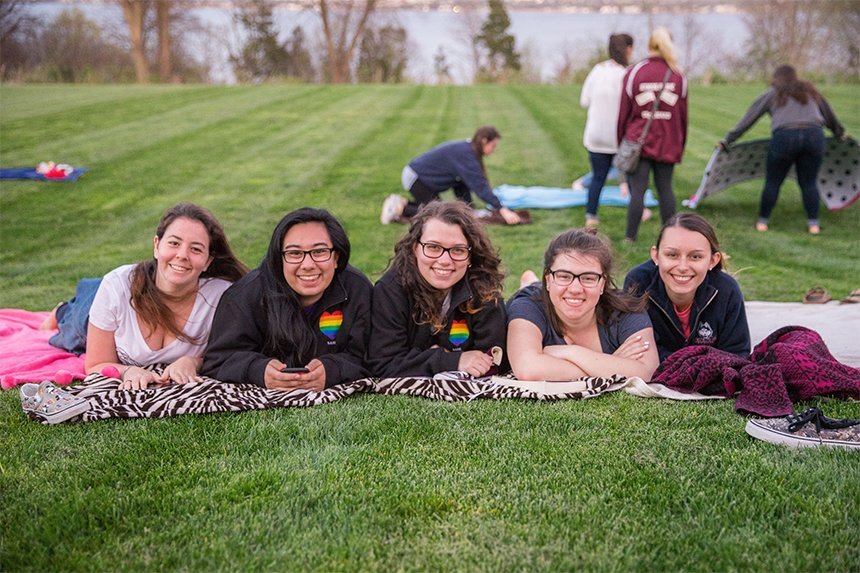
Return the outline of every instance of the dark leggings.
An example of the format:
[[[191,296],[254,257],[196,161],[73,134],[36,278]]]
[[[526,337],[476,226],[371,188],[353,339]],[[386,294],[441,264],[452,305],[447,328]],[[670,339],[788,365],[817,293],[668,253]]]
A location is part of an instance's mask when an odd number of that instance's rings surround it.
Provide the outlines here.
[[[642,158],[635,172],[628,174],[628,181],[630,196],[630,201],[627,212],[627,220],[626,239],[636,240],[644,206],[644,198],[649,182],[649,174],[653,170],[654,178],[654,183],[657,191],[661,220],[664,223],[675,214],[676,210],[675,198],[672,187],[672,177],[674,164],[658,162],[650,159]]]
[[[425,185],[420,179],[416,179],[409,191],[412,195],[414,199],[409,202],[404,209],[402,216],[405,218],[412,218],[424,204],[440,199],[440,193],[432,190]],[[470,205],[472,204],[472,199],[470,189],[463,183],[459,183],[452,187],[456,197]]]
[[[820,197],[816,180],[825,155],[826,145],[823,129],[819,127],[809,128],[784,128],[773,131],[767,158],[765,183],[760,203],[759,218],[763,222],[768,220],[777,201],[781,186],[793,164],[796,169],[797,178],[809,224],[817,224],[819,215]]]

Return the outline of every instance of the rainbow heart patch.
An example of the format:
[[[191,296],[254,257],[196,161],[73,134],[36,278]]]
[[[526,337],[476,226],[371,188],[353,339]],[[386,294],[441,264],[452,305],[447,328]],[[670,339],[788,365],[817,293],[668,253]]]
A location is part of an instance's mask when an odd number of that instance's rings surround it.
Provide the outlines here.
[[[338,310],[331,313],[325,312],[320,316],[319,327],[321,332],[330,340],[334,340],[343,322],[343,316],[342,312]]]
[[[452,344],[458,347],[466,341],[469,337],[469,332],[467,324],[465,320],[459,321],[452,321],[449,338]]]

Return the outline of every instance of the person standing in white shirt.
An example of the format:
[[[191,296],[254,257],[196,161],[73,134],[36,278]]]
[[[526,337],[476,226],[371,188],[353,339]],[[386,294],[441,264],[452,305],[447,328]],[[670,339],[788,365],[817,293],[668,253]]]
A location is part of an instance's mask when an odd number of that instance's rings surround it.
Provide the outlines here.
[[[623,78],[633,51],[633,38],[628,34],[623,33],[610,35],[608,49],[610,58],[595,65],[586,78],[580,96],[580,105],[588,110],[583,139],[583,143],[588,152],[593,175],[588,190],[588,199],[586,211],[586,227],[597,227],[599,221],[597,211],[601,192],[612,164],[612,160],[618,148],[616,129],[623,85]]]

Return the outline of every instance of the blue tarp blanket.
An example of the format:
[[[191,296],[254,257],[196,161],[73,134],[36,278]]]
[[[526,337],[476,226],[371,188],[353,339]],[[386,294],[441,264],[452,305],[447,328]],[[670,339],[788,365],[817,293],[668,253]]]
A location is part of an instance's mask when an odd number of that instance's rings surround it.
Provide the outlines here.
[[[733,145],[726,152],[718,148],[714,151],[706,167],[698,190],[688,200],[682,201],[685,206],[695,209],[702,200],[731,186],[751,179],[764,178],[770,139],[760,139]],[[831,137],[827,139],[827,148],[824,160],[819,172],[818,181],[819,194],[828,209],[832,211],[845,208],[860,198],[860,143],[850,138],[843,142]],[[788,175],[796,180],[796,168],[792,167]]]
[[[0,180],[23,180],[46,181],[76,181],[88,169],[81,167],[75,167],[73,171],[64,177],[55,177],[51,178],[39,173],[32,167],[26,168],[6,168],[0,169]]]
[[[558,188],[530,186],[499,185],[494,190],[502,205],[511,209],[526,208],[560,208],[582,206],[587,205],[587,190],[574,190],[570,188]],[[629,203],[629,197],[622,197],[618,186],[604,186],[601,193],[599,205],[604,206],[617,206],[626,207]],[[658,205],[651,191],[647,189],[645,197],[645,206],[653,207]]]

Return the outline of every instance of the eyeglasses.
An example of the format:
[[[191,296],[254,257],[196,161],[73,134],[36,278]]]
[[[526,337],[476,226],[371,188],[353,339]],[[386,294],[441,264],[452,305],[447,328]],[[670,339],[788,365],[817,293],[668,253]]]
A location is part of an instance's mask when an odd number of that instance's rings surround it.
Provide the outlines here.
[[[314,248],[316,249],[309,250],[289,249],[282,251],[283,260],[287,263],[292,264],[301,264],[308,254],[314,262],[325,262],[330,260],[335,249],[333,248]]]
[[[577,274],[563,270],[551,270],[547,273],[552,276],[555,284],[559,286],[568,286],[572,284],[575,279],[579,279],[581,285],[585,288],[592,288],[597,286],[604,275],[596,272],[588,272]]]
[[[463,261],[469,259],[471,247],[461,246],[457,246],[446,248],[434,243],[425,243],[418,241],[422,248],[423,254],[427,257],[433,259],[439,259],[446,251],[453,261]]]

